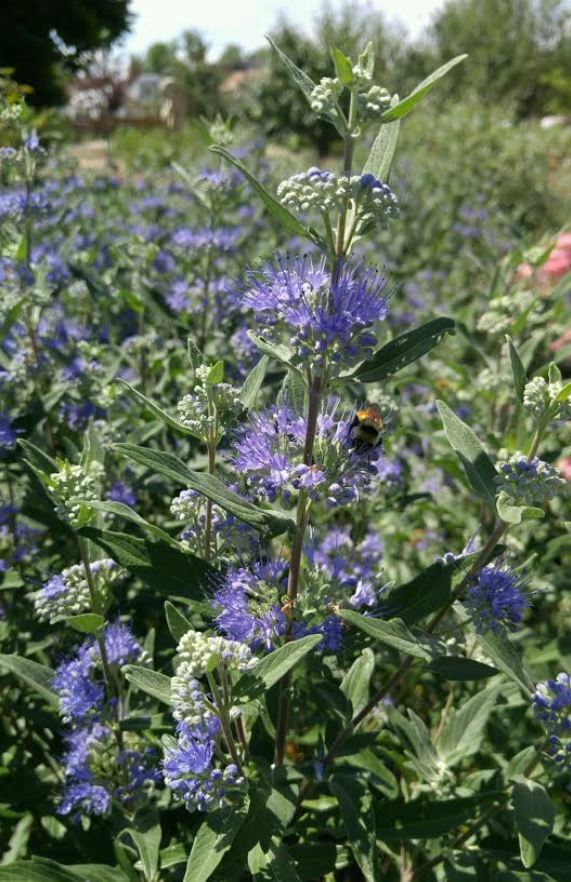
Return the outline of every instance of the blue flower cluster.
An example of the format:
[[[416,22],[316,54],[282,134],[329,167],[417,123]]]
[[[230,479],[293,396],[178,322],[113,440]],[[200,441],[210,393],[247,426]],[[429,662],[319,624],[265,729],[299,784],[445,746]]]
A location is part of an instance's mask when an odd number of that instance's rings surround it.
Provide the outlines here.
[[[250,417],[248,426],[239,433],[235,445],[234,466],[244,476],[248,492],[252,495],[272,501],[280,498],[286,503],[290,502],[293,492],[305,491],[311,500],[321,499],[329,506],[334,507],[356,501],[378,476],[377,464],[381,455],[378,448],[370,447],[366,449],[356,446],[352,443],[350,421],[334,419],[334,412],[322,414],[318,420],[312,465],[304,463],[303,458],[306,424],[304,417],[296,415],[288,405],[273,406]]]
[[[549,751],[557,765],[563,770],[571,774],[571,678],[568,673],[562,672],[557,677],[538,684],[532,699],[532,708],[535,718],[544,726],[549,736]]]
[[[79,649],[74,657],[61,663],[56,670],[52,685],[59,698],[59,709],[63,719],[72,729],[65,736],[67,750],[63,758],[65,785],[58,808],[58,813],[70,816],[75,822],[83,815],[104,815],[109,813],[114,801],[132,810],[144,797],[151,785],[160,781],[160,771],[157,767],[157,754],[155,750],[144,745],[135,734],[129,733],[129,744],[124,743],[127,733],[118,739],[116,726],[121,713],[120,701],[107,699],[102,673],[100,647],[94,640],[88,640]],[[106,662],[113,673],[124,664],[141,659],[142,649],[127,626],[118,622],[107,625],[103,633]]]
[[[177,739],[165,739],[165,754],[163,764],[165,782],[179,800],[183,801],[189,811],[210,811],[223,806],[230,790],[242,787],[245,782],[236,765],[232,763],[221,769],[213,765],[215,739],[220,723],[215,719],[210,727],[190,726],[182,720],[177,727]]]
[[[345,264],[333,280],[324,257],[315,262],[309,257],[291,259],[278,257],[273,263],[267,263],[259,270],[251,270],[246,277],[246,289],[242,298],[243,305],[253,310],[258,327],[270,331],[273,342],[277,342],[276,332],[293,351],[293,356],[307,364],[323,365],[326,360],[338,366],[354,365],[356,361],[369,357],[376,342],[375,323],[384,320],[388,315],[387,279],[374,269],[355,264]]]
[[[499,492],[503,492],[511,501],[518,505],[532,505],[543,504],[568,489],[565,480],[561,477],[558,469],[536,457],[530,459],[522,454],[515,454],[506,462],[500,463],[498,467],[499,473],[496,482]]]
[[[505,629],[516,630],[521,623],[525,611],[530,605],[530,600],[524,592],[525,581],[509,569],[492,566],[488,566],[481,569],[474,581],[468,588],[466,593],[465,604],[470,611],[473,623],[478,633],[489,631],[501,634]]]
[[[250,567],[230,568],[226,573],[221,584],[214,593],[212,603],[217,612],[216,623],[218,630],[230,639],[246,643],[253,649],[263,648],[270,650],[275,647],[276,639],[285,633],[286,619],[279,602],[287,587],[287,563],[280,561],[269,563],[255,563]]]

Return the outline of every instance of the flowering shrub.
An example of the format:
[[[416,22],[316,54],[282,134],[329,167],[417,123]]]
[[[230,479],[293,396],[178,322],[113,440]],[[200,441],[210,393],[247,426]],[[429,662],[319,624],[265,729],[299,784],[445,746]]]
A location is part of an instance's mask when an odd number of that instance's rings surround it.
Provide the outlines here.
[[[437,304],[439,271],[393,286],[392,273],[371,260],[399,215],[399,187],[388,179],[402,119],[463,57],[452,60],[402,100],[372,81],[371,47],[355,62],[333,49],[335,75],[315,84],[273,47],[314,112],[337,128],[345,144],[339,172],[314,167],[273,184],[257,144],[240,145],[221,122],[211,128],[216,168],[176,171],[153,183],[80,178],[58,170],[30,131],[5,156],[8,183],[0,195],[2,312],[0,450],[4,498],[0,515],[4,769],[23,790],[1,796],[8,832],[0,879],[174,882],[217,880],[377,880],[567,878],[571,831],[565,812],[571,766],[570,675],[559,671],[568,606],[558,591],[567,580],[569,541],[561,526],[568,510],[567,429],[571,392],[564,359],[549,346],[564,329],[568,277],[558,270],[539,277],[552,249],[497,246],[485,298],[462,291],[458,317],[419,314]],[[464,208],[456,234],[470,239],[485,207]],[[364,164],[358,157],[373,123],[374,139]]]

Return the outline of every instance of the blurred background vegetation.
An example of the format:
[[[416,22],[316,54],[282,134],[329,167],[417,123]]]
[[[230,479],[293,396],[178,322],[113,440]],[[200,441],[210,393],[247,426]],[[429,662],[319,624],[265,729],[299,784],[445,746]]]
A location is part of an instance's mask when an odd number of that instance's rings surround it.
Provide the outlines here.
[[[110,50],[133,23],[128,0],[49,0],[21,0],[16,4],[2,4],[0,11],[0,68],[12,68],[14,79],[31,87],[29,102],[37,107],[64,104],[78,75],[108,87],[110,110],[115,110],[127,86],[144,73],[173,78],[184,97],[185,114],[189,119],[229,114],[242,121],[259,125],[264,135],[290,137],[293,146],[316,141],[321,155],[335,150],[336,134],[330,126],[312,117],[302,97],[293,88],[278,60],[267,47],[247,54],[237,45],[228,45],[218,58],[211,59],[204,35],[190,28],[173,41],[152,44],[143,56],[131,58],[128,68],[113,63]],[[282,18],[270,35],[314,80],[331,73],[329,46],[336,45],[355,57],[369,39],[376,49],[376,80],[392,90],[408,91],[436,67],[458,53],[468,52],[471,59],[438,89],[439,103],[459,99],[502,107],[513,120],[571,113],[571,9],[564,0],[448,0],[433,16],[431,23],[420,37],[412,41],[403,26],[389,25],[382,12],[364,2],[348,2],[337,11],[325,4],[315,18],[313,33],[307,35]]]

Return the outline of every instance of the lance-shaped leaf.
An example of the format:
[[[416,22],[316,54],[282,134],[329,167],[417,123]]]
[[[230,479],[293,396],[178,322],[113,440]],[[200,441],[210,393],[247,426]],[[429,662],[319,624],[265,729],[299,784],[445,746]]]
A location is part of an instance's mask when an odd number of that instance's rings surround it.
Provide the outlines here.
[[[138,525],[166,543],[176,547],[178,544],[172,537],[160,528],[155,525],[151,524],[147,521],[133,509],[124,503],[110,500],[94,500],[73,498],[69,501],[97,510],[118,516]]]
[[[478,751],[482,742],[489,717],[497,701],[498,695],[498,687],[488,688],[473,696],[459,708],[452,708],[446,719],[445,723],[436,742],[438,752],[450,768],[465,757],[472,755]]]
[[[422,357],[439,343],[445,334],[455,332],[455,324],[453,320],[445,317],[440,317],[432,320],[418,328],[406,332],[395,338],[380,349],[368,360],[360,364],[352,373],[343,375],[344,379],[356,379],[364,383],[380,381],[393,374]]]
[[[246,178],[260,199],[271,216],[290,234],[311,240],[315,239],[310,230],[301,223],[292,212],[279,202],[237,158],[224,148],[218,145],[213,145],[210,150],[224,159],[235,167]]]
[[[294,365],[292,360],[293,356],[293,352],[284,344],[269,342],[258,336],[252,330],[248,330],[248,335],[254,344],[266,355],[273,358],[289,367],[293,371],[301,377],[300,369]]]
[[[197,831],[189,857],[183,882],[207,882],[214,872],[225,854],[231,847],[235,837],[246,818],[248,811],[248,799],[241,805],[235,804],[228,810],[221,810],[210,813]]]
[[[514,784],[513,795],[515,818],[518,834],[522,862],[526,870],[535,864],[539,857],[545,841],[552,831],[556,814],[555,807],[544,787],[537,782],[522,777]]]
[[[186,618],[170,601],[165,601],[165,614],[169,630],[175,641],[178,643],[181,639],[192,627],[190,623]]]
[[[387,618],[398,617],[407,625],[414,624],[420,619],[439,609],[447,603],[450,597],[453,576],[455,571],[454,567],[438,562],[433,564],[412,580],[391,590],[383,600],[379,612],[381,616]]]
[[[309,635],[297,640],[290,641],[262,658],[252,673],[242,676],[237,683],[233,691],[236,696],[247,695],[256,690],[257,684],[262,684],[266,690],[270,688],[284,676],[306,655],[322,641],[322,635]]]
[[[114,449],[131,459],[150,469],[155,473],[159,473],[187,486],[215,502],[231,514],[262,532],[274,536],[295,528],[295,522],[288,516],[272,510],[261,509],[233,492],[214,476],[193,471],[173,454],[125,443],[114,445]]]
[[[52,705],[58,706],[58,698],[52,689],[52,685],[54,674],[53,670],[47,666],[19,656],[15,654],[0,654],[0,667],[10,671],[30,686]]]
[[[352,712],[352,716],[356,716],[359,712],[366,704],[369,698],[369,687],[370,681],[374,668],[374,654],[370,648],[365,648],[361,654],[354,662],[349,670],[344,677],[340,685],[341,690],[351,704]]]
[[[516,683],[527,697],[531,696],[535,689],[534,681],[525,666],[519,648],[511,642],[507,634],[502,633],[494,634],[491,630],[477,636],[478,640],[485,654],[493,663],[496,668]]]
[[[468,479],[475,492],[494,510],[496,489],[495,480],[497,474],[494,464],[480,443],[472,429],[467,425],[442,401],[436,401],[437,406],[447,438],[463,465]]]
[[[128,680],[138,689],[158,699],[167,705],[171,705],[171,696],[170,677],[139,665],[126,665],[123,669]]]
[[[162,408],[126,381],[118,377],[115,381],[127,390],[131,396],[142,404],[148,410],[164,422],[168,426],[180,432],[193,437],[200,438],[200,436],[188,429],[188,427],[162,409]]]
[[[246,409],[251,410],[255,404],[259,393],[262,387],[269,362],[269,356],[263,355],[261,359],[249,373],[244,382],[240,392],[240,397]]]
[[[373,144],[363,170],[362,174],[372,173],[379,181],[388,182],[390,171],[398,140],[401,124],[400,120],[395,120],[387,124],[382,124],[378,134]],[[398,103],[398,97],[394,96],[391,106]]]
[[[504,799],[505,795],[500,791],[491,791],[471,796],[444,800],[422,798],[411,801],[397,800],[379,803],[376,813],[377,835],[380,840],[390,842],[437,838],[450,832],[472,819],[477,817],[497,801]]]
[[[400,619],[394,619],[387,621],[377,619],[349,610],[340,610],[339,615],[343,620],[363,631],[375,639],[403,653],[426,660],[430,660],[434,653],[431,644],[415,636]]]
[[[519,401],[523,403],[523,398],[526,381],[526,372],[518,352],[510,337],[506,334],[506,340],[508,344],[512,373],[516,395]]]
[[[88,527],[79,531],[104,551],[122,567],[162,594],[179,595],[199,600],[204,599],[204,589],[213,570],[205,561],[191,554],[185,553],[163,542],[156,542],[122,533]]]
[[[473,659],[460,656],[444,656],[434,660],[426,666],[426,669],[450,681],[458,681],[481,680],[489,678],[498,674],[499,672],[496,668]]]
[[[330,791],[338,800],[341,817],[347,834],[347,839],[355,859],[361,870],[367,882],[379,882],[379,854],[375,839],[375,819],[372,796],[366,782],[353,775],[338,773],[332,776],[329,783]]]
[[[272,49],[284,67],[293,83],[302,93],[311,106],[311,95],[315,87],[313,80],[290,59],[277,45],[270,37],[266,37]],[[342,135],[346,130],[346,125],[339,111],[325,112],[317,115],[330,120],[330,121]]]
[[[158,812],[155,810],[142,812],[136,815],[134,819],[134,826],[125,829],[120,835],[124,836],[128,835],[133,841],[138,851],[145,880],[149,882],[156,882],[158,876],[160,844],[162,834]]]
[[[465,53],[452,59],[448,62],[437,69],[418,85],[415,88],[409,95],[393,107],[390,108],[382,114],[382,120],[388,122],[396,119],[400,119],[408,115],[416,105],[448,72],[468,57]]]

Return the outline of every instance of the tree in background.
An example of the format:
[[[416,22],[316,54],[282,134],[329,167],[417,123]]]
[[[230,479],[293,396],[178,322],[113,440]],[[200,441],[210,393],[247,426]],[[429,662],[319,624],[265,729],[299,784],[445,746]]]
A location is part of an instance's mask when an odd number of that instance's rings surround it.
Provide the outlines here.
[[[34,89],[28,100],[37,107],[61,103],[64,98],[64,71],[77,71],[83,64],[85,53],[108,48],[130,28],[129,0],[19,0],[13,2],[7,1],[0,4],[0,67],[13,69],[16,81],[29,84]]]
[[[190,116],[213,116],[222,109],[219,88],[221,77],[219,65],[207,62],[208,45],[199,32],[195,30],[186,30],[177,39],[167,42],[158,42],[150,46],[141,62],[142,70],[174,78],[184,92]]]
[[[563,110],[570,91],[571,51],[570,11],[561,0],[533,0],[449,0],[436,15],[428,32],[429,43],[428,52],[433,53],[431,62],[442,63],[453,46],[455,52],[468,51],[470,59],[451,86],[454,95],[465,94],[469,87],[483,100],[494,103],[512,100],[520,116]]]

